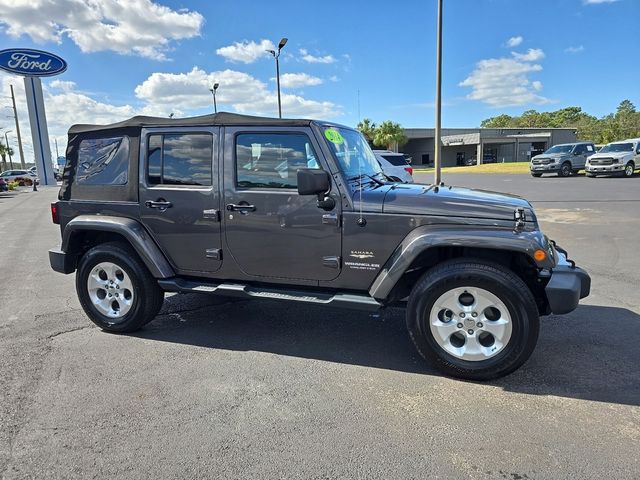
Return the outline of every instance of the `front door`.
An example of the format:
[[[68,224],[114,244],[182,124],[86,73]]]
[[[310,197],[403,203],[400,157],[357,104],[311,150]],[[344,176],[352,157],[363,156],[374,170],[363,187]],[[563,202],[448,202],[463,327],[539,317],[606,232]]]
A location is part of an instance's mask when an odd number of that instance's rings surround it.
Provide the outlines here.
[[[224,222],[226,242],[233,259],[244,273],[252,276],[307,280],[331,280],[339,275],[341,266],[341,239],[339,203],[331,212],[318,208],[316,196],[300,196],[297,192],[297,169],[302,168],[326,168],[326,162],[317,154],[321,151],[309,128],[257,128],[249,130],[240,128],[225,128]]]
[[[179,274],[204,274],[218,270],[222,264],[221,250],[220,201],[218,182],[218,163],[217,159],[219,128],[180,127],[175,129],[142,129],[140,155],[140,204],[141,220]]]

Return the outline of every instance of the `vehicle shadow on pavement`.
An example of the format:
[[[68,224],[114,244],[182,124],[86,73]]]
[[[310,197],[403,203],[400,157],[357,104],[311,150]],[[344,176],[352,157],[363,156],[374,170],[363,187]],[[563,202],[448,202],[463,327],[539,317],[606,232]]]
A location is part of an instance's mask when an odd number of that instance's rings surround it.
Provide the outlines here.
[[[239,351],[255,351],[412,373],[439,376],[440,372],[420,358],[406,332],[403,309],[387,309],[379,314],[266,300],[235,300],[196,294],[168,296],[160,316],[135,336],[147,339],[209,348]],[[520,369],[509,376],[489,383],[508,391],[536,395],[549,395],[640,406],[640,355],[637,348],[640,343],[640,316],[624,308],[593,306],[581,306],[570,315],[543,317],[537,349],[530,360]]]

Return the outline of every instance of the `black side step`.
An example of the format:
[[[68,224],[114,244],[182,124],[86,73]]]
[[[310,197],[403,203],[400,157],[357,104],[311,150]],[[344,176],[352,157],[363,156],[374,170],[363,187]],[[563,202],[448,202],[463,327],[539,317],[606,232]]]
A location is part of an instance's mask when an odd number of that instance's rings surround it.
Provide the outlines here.
[[[384,306],[373,298],[367,295],[331,293],[316,291],[308,291],[260,287],[251,285],[232,283],[213,283],[175,278],[159,279],[158,284],[164,291],[184,293],[202,293],[249,298],[261,298],[293,301],[370,311],[374,311]]]

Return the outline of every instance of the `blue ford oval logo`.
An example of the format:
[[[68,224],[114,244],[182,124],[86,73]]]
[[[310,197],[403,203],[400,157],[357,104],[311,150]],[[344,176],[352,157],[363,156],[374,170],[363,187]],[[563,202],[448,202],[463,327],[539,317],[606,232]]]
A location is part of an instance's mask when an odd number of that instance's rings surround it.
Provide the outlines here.
[[[63,59],[56,55],[43,51],[32,49],[17,49],[10,49],[0,50],[0,69],[19,75],[30,76],[50,76],[60,74],[66,70],[67,64]]]

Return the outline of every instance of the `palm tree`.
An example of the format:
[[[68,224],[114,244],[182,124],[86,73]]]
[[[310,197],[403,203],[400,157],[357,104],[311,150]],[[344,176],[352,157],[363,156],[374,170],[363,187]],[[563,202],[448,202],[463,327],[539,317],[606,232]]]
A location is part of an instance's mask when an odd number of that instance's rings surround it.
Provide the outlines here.
[[[376,124],[369,119],[365,118],[357,124],[357,128],[364,136],[368,142],[372,143],[375,135],[376,128]]]
[[[6,157],[7,155],[11,156],[15,155],[14,154],[13,148],[5,146],[0,140],[0,156],[2,160],[2,171],[3,171],[7,170]]]
[[[400,124],[390,121],[384,121],[375,131],[373,142],[376,146],[385,147],[390,150],[397,151],[398,147],[404,145],[408,140]]]

